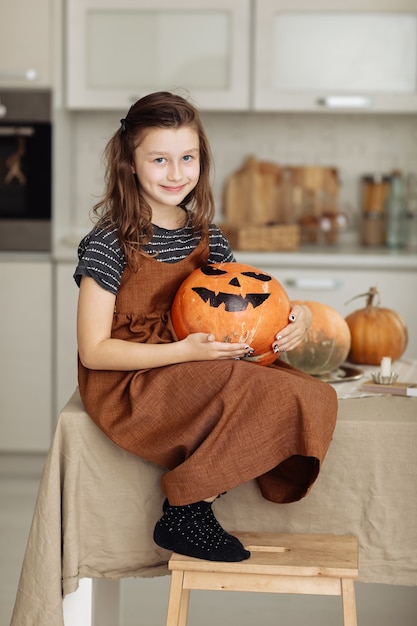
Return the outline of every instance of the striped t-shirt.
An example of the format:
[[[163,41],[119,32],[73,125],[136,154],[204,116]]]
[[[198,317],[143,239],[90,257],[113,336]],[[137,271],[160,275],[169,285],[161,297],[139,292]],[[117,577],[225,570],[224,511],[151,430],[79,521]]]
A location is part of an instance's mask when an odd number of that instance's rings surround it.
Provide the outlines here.
[[[115,228],[100,226],[95,226],[82,240],[78,249],[78,264],[73,277],[79,286],[82,276],[90,276],[101,286],[106,290],[116,295],[120,286],[121,278],[126,265],[126,260],[120,246]],[[154,234],[152,240],[143,247],[144,251],[153,256],[159,261],[169,263],[174,263],[185,259],[196,247],[200,240],[189,225],[175,230],[167,230],[153,225]],[[209,254],[208,263],[231,262],[235,261],[231,248],[227,240],[219,228],[213,224],[209,227]]]

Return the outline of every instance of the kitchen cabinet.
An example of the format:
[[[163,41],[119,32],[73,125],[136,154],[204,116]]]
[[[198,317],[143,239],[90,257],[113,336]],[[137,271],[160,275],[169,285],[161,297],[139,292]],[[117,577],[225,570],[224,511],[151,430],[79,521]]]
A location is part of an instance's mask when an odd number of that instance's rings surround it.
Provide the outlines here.
[[[417,112],[417,0],[265,0],[255,0],[255,11],[253,105],[255,110],[320,111]]]
[[[52,432],[52,273],[50,260],[36,257],[14,259],[12,255],[5,260],[0,260],[0,280],[2,304],[0,316],[0,352],[2,359],[2,369],[0,381],[0,451],[5,452],[46,452],[49,446]]]
[[[417,113],[417,0],[242,0],[178,0],[174,5],[167,0],[67,0],[67,104],[70,109],[111,109],[124,110],[140,96],[155,90],[182,90],[189,93],[199,108],[209,110],[306,111],[325,112],[343,111]]]
[[[250,0],[178,0],[174,3],[167,0],[67,0],[67,104],[70,109],[117,109],[124,110],[140,97],[152,91],[171,90],[190,95],[199,108],[215,110],[246,110],[249,105],[249,76]]]
[[[0,86],[12,88],[17,87],[31,88],[48,87],[52,84],[51,60],[52,56],[51,35],[52,29],[51,25],[53,4],[52,0],[2,0],[1,5],[0,34]]]
[[[417,326],[415,316],[415,295],[417,291],[417,258],[412,254],[401,256],[385,251],[381,254],[367,255],[352,251],[347,254],[341,254],[337,252],[291,253],[249,253],[236,250],[235,255],[238,261],[249,264],[269,272],[281,282],[292,300],[311,300],[321,302],[333,307],[344,317],[350,313],[365,306],[367,298],[359,298],[347,303],[353,297],[367,292],[371,286],[375,286],[380,290],[381,306],[395,310],[402,315],[409,331],[409,342],[404,357],[417,358]]]
[[[55,371],[55,397],[54,415],[56,419],[77,385],[77,348],[76,325],[78,293],[78,288],[73,278],[73,274],[76,266],[75,258],[67,261],[60,261],[55,264],[54,275],[54,297],[56,318],[54,327],[55,333],[54,349],[56,366]]]

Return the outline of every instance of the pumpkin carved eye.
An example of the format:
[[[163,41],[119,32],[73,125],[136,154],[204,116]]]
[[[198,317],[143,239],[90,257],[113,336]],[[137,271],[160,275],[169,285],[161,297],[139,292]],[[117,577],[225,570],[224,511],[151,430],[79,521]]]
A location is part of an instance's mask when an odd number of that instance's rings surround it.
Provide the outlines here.
[[[228,271],[221,269],[218,265],[210,264],[200,268],[200,271],[204,274],[208,276],[220,276],[228,274]],[[245,276],[251,277],[257,280],[267,282],[273,278],[269,275],[255,270],[251,270],[249,271],[241,271],[242,275]],[[230,264],[222,264],[225,266]],[[232,265],[238,265],[237,263]],[[231,280],[235,280],[234,278]]]
[[[220,276],[226,274],[227,274],[227,272],[214,265],[207,265],[200,268],[200,271],[204,274],[208,276]]]
[[[273,279],[270,275],[257,273],[252,271],[248,271],[250,272],[242,272],[242,275],[250,277],[263,282],[268,282]]]
[[[171,312],[173,325],[179,339],[185,338],[189,333],[200,332],[212,333],[220,341],[248,343],[254,350],[253,356],[247,359],[266,365],[272,363],[277,357],[272,351],[271,346],[277,332],[287,324],[290,307],[288,297],[283,287],[275,278],[251,266],[235,263],[211,264],[197,269],[188,276],[180,287],[175,297]]]

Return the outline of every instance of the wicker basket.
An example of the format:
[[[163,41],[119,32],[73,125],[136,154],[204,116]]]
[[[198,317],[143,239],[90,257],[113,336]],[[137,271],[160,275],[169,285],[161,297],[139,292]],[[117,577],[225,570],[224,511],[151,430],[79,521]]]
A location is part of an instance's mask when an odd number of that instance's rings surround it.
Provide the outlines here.
[[[236,250],[251,251],[291,251],[299,249],[300,244],[300,229],[298,225],[256,225],[234,226],[227,224],[221,224],[221,230],[227,238],[232,248]]]

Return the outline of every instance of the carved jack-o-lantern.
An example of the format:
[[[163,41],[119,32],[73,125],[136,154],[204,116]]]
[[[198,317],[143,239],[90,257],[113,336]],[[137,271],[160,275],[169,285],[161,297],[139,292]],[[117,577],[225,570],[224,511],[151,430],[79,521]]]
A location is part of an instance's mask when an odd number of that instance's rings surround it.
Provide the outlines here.
[[[178,290],[173,303],[171,314],[175,331],[179,339],[185,338],[188,334],[196,332],[212,333],[218,341],[246,343],[254,349],[254,354],[246,359],[262,365],[270,365],[278,356],[270,349],[277,332],[287,325],[290,308],[289,299],[285,290],[277,280],[268,274],[254,267],[238,263],[221,263],[204,266],[195,270],[187,277]]]

